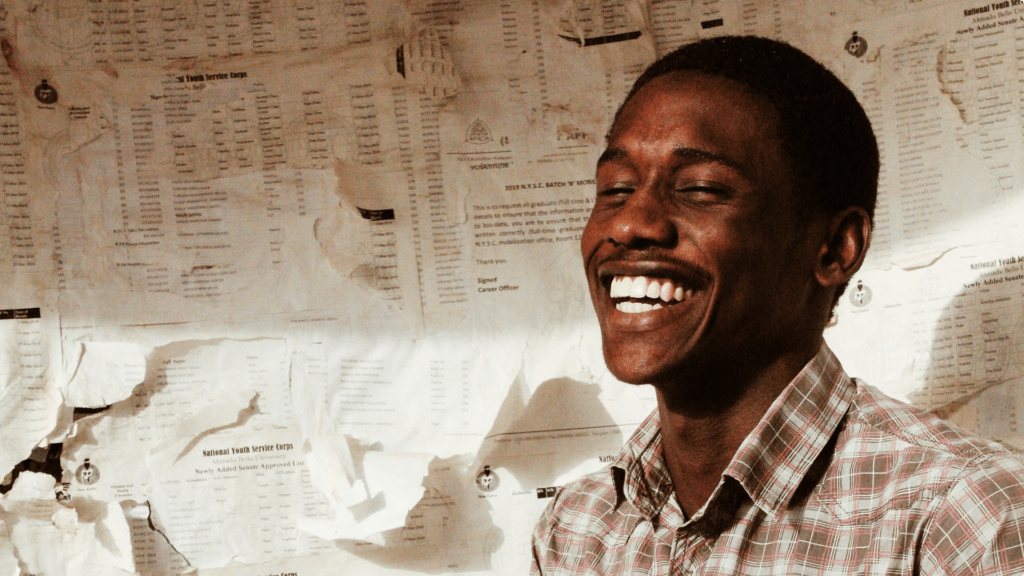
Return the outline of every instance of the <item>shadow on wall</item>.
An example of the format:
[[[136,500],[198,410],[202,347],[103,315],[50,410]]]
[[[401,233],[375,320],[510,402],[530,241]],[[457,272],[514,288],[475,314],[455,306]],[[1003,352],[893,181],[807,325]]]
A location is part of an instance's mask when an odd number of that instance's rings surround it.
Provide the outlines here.
[[[477,498],[476,488],[470,476],[472,455],[464,454],[445,459],[435,458],[429,465],[428,473],[423,482],[425,490],[423,497],[407,514],[404,527],[383,532],[384,545],[362,542],[338,541],[339,547],[382,567],[435,574],[457,572],[490,570],[490,555],[504,543],[504,533],[494,524],[491,514],[492,508],[485,499]]]
[[[525,502],[541,506],[547,502],[532,496],[536,489],[552,486],[557,478],[589,460],[617,452],[623,441],[621,431],[599,399],[600,386],[563,378],[545,381],[531,396],[522,371],[511,387],[477,456],[467,454],[432,461],[423,484],[425,491],[423,498],[407,515],[405,527],[384,533],[384,545],[348,542],[340,546],[380,566],[432,573],[489,570],[491,554],[508,541],[519,541],[528,537],[539,512]],[[496,526],[490,499],[523,497],[523,518],[508,518]],[[477,483],[484,466],[498,478],[492,492],[485,491]],[[518,484],[519,496],[512,496],[512,489]],[[506,537],[505,530],[523,531]]]
[[[621,430],[599,399],[600,386],[577,381],[569,378],[558,378],[543,382],[531,396],[521,372],[513,384],[479,453],[476,461],[477,469],[487,465],[494,469],[503,468],[514,475],[523,489],[552,486],[557,478],[590,459],[608,454],[609,446],[615,454],[623,442]]]
[[[1024,311],[1024,280],[1011,278],[1020,275],[1001,267],[989,271],[964,286],[946,305],[936,325],[929,365],[921,388],[910,394],[910,400],[918,407],[927,410],[961,427],[1017,450],[1024,450],[1024,436],[1021,425],[1024,414]]]

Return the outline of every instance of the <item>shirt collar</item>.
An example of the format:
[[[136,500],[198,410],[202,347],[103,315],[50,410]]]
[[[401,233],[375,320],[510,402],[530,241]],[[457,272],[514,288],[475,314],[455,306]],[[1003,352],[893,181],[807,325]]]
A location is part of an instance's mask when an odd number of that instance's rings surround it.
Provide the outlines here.
[[[767,514],[774,515],[787,505],[804,477],[835,431],[851,403],[855,387],[828,346],[823,342],[818,352],[778,397],[758,424],[741,445],[723,474],[736,480],[757,506]],[[656,408],[638,428],[623,448],[611,469],[620,500],[630,501],[648,520],[658,515],[673,493],[671,478],[662,456],[660,419]]]
[[[656,408],[641,424],[623,447],[617,459],[612,465],[612,471],[616,486],[619,500],[629,501],[648,519],[654,519],[674,492],[668,469],[664,462],[661,437],[660,419]]]
[[[740,446],[723,475],[734,478],[744,489],[756,505],[768,515],[775,515],[788,504],[811,466],[827,444],[849,408],[855,391],[855,385],[843,370],[837,358],[823,341],[818,352],[778,397],[758,424]]]

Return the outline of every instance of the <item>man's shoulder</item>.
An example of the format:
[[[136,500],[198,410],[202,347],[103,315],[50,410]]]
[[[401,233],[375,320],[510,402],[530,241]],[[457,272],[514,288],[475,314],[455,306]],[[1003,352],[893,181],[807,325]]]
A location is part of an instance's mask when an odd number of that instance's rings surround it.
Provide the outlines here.
[[[860,522],[896,509],[907,508],[927,501],[956,497],[954,493],[971,493],[984,498],[988,493],[1008,495],[1024,501],[1024,459],[1006,448],[951,425],[934,415],[891,398],[862,382],[857,382],[857,391],[846,423],[838,438],[835,453],[818,497],[832,503],[839,519]]]
[[[574,480],[559,489],[554,499],[549,503],[535,529],[533,536],[533,566],[530,574],[616,574],[621,572],[621,556],[613,551],[621,550],[640,518],[637,509],[623,499],[617,485],[622,471],[613,465],[599,471]]]
[[[949,423],[935,415],[890,397],[873,387],[858,380],[848,425],[852,427],[852,431],[881,443],[892,443],[893,448],[901,447],[922,450],[951,463],[970,465],[989,461],[996,462],[1020,462],[1022,456],[995,442],[989,441]]]
[[[606,523],[618,513],[622,512],[621,508],[624,503],[620,501],[620,494],[616,484],[615,475],[618,470],[610,465],[595,472],[576,479],[559,488],[554,499],[547,507],[541,521],[541,527],[550,531],[569,532],[580,534],[598,532],[608,529]]]

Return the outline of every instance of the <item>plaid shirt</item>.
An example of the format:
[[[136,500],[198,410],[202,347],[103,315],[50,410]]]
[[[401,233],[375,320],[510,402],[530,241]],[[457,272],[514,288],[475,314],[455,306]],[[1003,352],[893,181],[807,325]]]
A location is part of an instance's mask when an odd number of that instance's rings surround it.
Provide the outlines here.
[[[624,575],[704,574],[708,575],[877,574],[1001,574],[1019,576],[1024,572],[1024,460],[1008,451],[965,434],[933,416],[886,397],[872,387],[850,380],[826,345],[785,390],[739,448],[707,503],[687,520],[678,504],[662,454],[660,425],[656,410],[639,428],[610,467],[564,486],[544,513],[534,535],[532,573],[559,576],[591,574]]]

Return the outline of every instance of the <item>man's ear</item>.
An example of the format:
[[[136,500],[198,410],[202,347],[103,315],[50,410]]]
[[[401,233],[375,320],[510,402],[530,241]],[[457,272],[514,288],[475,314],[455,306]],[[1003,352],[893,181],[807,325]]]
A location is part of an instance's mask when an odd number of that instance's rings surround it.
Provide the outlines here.
[[[820,248],[815,270],[816,277],[822,286],[828,288],[835,288],[849,281],[862,265],[870,242],[871,224],[869,216],[863,208],[856,206],[850,206],[832,215],[829,225],[828,235]]]

